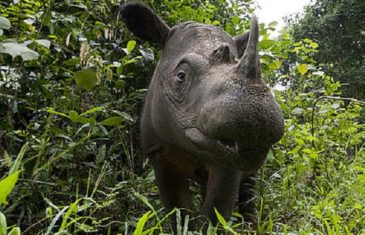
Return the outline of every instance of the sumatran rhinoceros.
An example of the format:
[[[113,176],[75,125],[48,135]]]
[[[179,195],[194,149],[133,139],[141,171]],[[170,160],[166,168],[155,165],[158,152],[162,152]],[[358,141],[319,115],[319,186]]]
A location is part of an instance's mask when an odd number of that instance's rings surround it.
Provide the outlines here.
[[[219,27],[193,22],[181,23],[171,28],[148,7],[140,3],[129,3],[121,6],[121,15],[129,30],[141,39],[157,44],[162,47],[161,56],[149,86],[141,119],[141,136],[143,149],[150,159],[154,169],[161,200],[167,209],[182,208],[193,210],[192,196],[189,187],[189,178],[196,181],[202,186],[203,200],[201,214],[205,216],[213,223],[218,223],[214,208],[226,218],[230,217],[237,197],[239,204],[239,212],[247,215],[253,195],[254,180],[252,178],[265,161],[270,147],[282,137],[284,128],[283,117],[280,108],[262,79],[258,51],[259,28],[256,17],[252,15],[250,32],[232,38]]]

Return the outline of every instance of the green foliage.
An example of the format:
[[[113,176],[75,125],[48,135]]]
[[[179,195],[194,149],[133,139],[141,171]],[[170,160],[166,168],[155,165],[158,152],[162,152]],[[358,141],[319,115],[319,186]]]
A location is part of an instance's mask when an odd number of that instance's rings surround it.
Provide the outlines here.
[[[6,200],[6,199],[12,190],[18,180],[19,175],[20,171],[16,171],[0,181],[0,205],[3,204],[8,204]]]
[[[94,69],[90,68],[91,69],[87,69],[76,72],[73,78],[78,86],[86,90],[87,91],[91,91],[97,84],[97,77],[96,72]]]
[[[8,42],[10,43],[1,43],[0,46],[0,53],[7,54],[11,55],[13,59],[18,56],[22,56],[20,57],[24,60],[23,61],[31,60],[35,60],[38,59],[39,55],[38,53],[21,44],[16,43],[12,43]]]
[[[8,21],[10,20],[4,17],[0,17],[0,29],[10,29],[11,25],[10,21]]]
[[[18,170],[21,161],[27,148],[28,144],[25,144],[20,151],[18,155],[9,172],[9,175],[3,179],[0,180],[0,206],[3,204],[7,205],[8,204],[7,200],[6,200],[9,195],[13,189],[19,178],[20,170]],[[7,228],[7,223],[5,215],[0,211],[0,235],[17,235],[21,234],[21,231],[19,227],[12,227],[12,228],[7,234],[8,226]]]
[[[365,56],[365,39],[364,35],[365,13],[365,2],[361,0],[318,0],[306,8],[304,17],[292,19],[291,26],[295,40],[302,40],[309,37],[319,43],[318,53],[314,57],[319,63],[328,64],[325,68],[326,73],[332,76],[337,80],[345,84],[342,88],[346,96],[358,98],[365,98],[364,90],[365,86],[364,72]]]
[[[341,234],[347,233],[360,234],[364,232],[365,224],[365,214],[362,206],[365,202],[363,197],[364,185],[359,184],[359,175],[363,174],[361,170],[365,162],[365,125],[361,121],[361,115],[365,102],[353,99],[341,98],[341,85],[323,71],[321,66],[312,58],[317,51],[318,45],[309,39],[294,43],[278,43],[285,46],[279,50],[272,48],[279,57],[291,58],[294,64],[285,61],[282,68],[272,72],[269,67],[264,66],[267,78],[276,85],[275,95],[284,112],[286,128],[285,135],[269,157],[268,161],[261,172],[260,183],[262,212],[260,221],[264,221],[265,230],[283,230],[296,231],[300,233]],[[272,63],[273,58],[266,57],[266,64]],[[285,41],[291,39],[284,35],[280,40]],[[271,225],[266,223],[271,221]]]
[[[21,231],[19,227],[13,227],[8,233],[7,230],[7,222],[5,217],[0,211],[0,235],[20,235],[21,233]]]

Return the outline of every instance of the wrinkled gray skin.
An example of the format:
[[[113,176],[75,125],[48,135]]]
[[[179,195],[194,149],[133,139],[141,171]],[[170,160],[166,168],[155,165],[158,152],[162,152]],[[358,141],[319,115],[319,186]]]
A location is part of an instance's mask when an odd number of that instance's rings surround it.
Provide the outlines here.
[[[161,199],[167,209],[182,208],[193,210],[191,194],[188,187],[188,178],[194,179],[201,184],[204,201],[200,212],[213,223],[217,223],[214,207],[226,218],[230,216],[236,199],[239,199],[241,213],[249,215],[253,206],[249,203],[254,195],[252,191],[254,183],[252,177],[265,161],[270,147],[282,137],[284,128],[283,119],[280,108],[261,78],[258,50],[258,24],[256,18],[252,16],[250,32],[233,38],[218,27],[192,22],[183,23],[170,28],[149,8],[139,3],[129,3],[121,7],[121,16],[128,27],[138,38],[159,44],[162,48],[162,54],[149,87],[141,121],[142,144],[145,152],[150,158],[154,168]]]

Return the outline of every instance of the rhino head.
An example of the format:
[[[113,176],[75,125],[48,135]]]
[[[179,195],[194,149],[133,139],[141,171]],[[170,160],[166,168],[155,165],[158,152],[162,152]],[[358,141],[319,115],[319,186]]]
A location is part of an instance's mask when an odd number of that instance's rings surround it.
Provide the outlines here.
[[[161,57],[151,80],[143,111],[141,123],[142,144],[145,152],[155,159],[157,155],[169,155],[155,162],[155,170],[163,168],[156,165],[176,167],[176,172],[183,172],[197,161],[201,162],[209,167],[225,169],[224,171],[238,170],[246,175],[255,173],[264,162],[270,147],[282,138],[284,127],[282,111],[262,79],[260,68],[260,60],[258,52],[259,27],[256,17],[252,15],[250,31],[242,35],[232,37],[218,27],[194,22],[184,22],[171,28],[149,8],[139,3],[130,3],[122,7],[121,12],[123,18],[130,31],[141,39],[158,44],[162,49]],[[166,186],[166,179],[160,179],[162,185],[160,189]],[[186,163],[188,157],[191,163]],[[180,173],[185,176],[190,174]]]

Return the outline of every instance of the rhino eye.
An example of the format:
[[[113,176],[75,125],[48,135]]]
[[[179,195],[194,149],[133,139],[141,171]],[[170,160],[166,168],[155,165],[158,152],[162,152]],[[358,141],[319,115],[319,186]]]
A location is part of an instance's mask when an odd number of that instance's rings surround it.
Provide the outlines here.
[[[186,79],[186,73],[182,71],[179,71],[177,74],[176,79],[177,77],[177,81],[181,83],[185,81]]]

